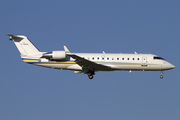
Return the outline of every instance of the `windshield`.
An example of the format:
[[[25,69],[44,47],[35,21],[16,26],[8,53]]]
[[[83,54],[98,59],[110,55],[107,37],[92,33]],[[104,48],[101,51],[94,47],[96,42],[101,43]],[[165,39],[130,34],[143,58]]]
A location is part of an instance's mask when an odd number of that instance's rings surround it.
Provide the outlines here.
[[[154,59],[166,60],[164,58],[157,56],[155,56]]]

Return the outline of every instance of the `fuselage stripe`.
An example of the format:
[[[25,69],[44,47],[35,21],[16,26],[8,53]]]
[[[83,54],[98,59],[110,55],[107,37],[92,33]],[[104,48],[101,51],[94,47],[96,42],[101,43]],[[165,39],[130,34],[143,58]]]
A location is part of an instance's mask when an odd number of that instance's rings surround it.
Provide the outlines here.
[[[77,64],[75,62],[71,61],[47,61],[33,60],[23,60],[24,62],[29,63],[38,63],[42,64],[40,63],[45,64]],[[97,64],[103,64],[101,65],[106,64],[108,65],[109,64],[113,65],[111,64],[118,65],[118,64],[121,65],[119,64],[124,65],[122,64],[127,65],[142,65],[142,63],[129,63],[115,62],[114,63],[110,62],[98,62],[96,61]]]

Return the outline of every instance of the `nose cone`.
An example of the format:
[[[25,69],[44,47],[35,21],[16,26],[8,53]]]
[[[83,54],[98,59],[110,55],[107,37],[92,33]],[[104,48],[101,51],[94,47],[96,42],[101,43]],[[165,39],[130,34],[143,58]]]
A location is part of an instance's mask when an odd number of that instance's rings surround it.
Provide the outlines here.
[[[167,69],[174,69],[176,67],[172,64],[170,63],[167,65]]]
[[[172,69],[176,68],[174,67],[176,66],[172,65]]]

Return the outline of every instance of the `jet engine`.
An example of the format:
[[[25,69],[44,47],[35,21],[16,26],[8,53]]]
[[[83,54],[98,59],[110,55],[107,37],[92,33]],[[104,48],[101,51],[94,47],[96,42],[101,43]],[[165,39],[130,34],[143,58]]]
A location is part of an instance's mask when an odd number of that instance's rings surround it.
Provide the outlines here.
[[[66,59],[66,55],[65,51],[51,51],[53,52],[43,54],[41,58],[45,58],[55,60],[65,60]]]

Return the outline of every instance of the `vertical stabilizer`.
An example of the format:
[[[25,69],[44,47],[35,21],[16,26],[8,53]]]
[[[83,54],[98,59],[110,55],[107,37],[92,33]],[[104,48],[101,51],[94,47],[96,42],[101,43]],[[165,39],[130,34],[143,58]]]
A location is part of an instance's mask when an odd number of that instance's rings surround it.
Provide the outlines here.
[[[6,35],[10,36],[10,40],[13,40],[15,44],[22,56],[26,56],[37,55],[41,53],[28,39],[26,36],[22,36],[20,35],[16,36],[14,35],[8,34]]]

